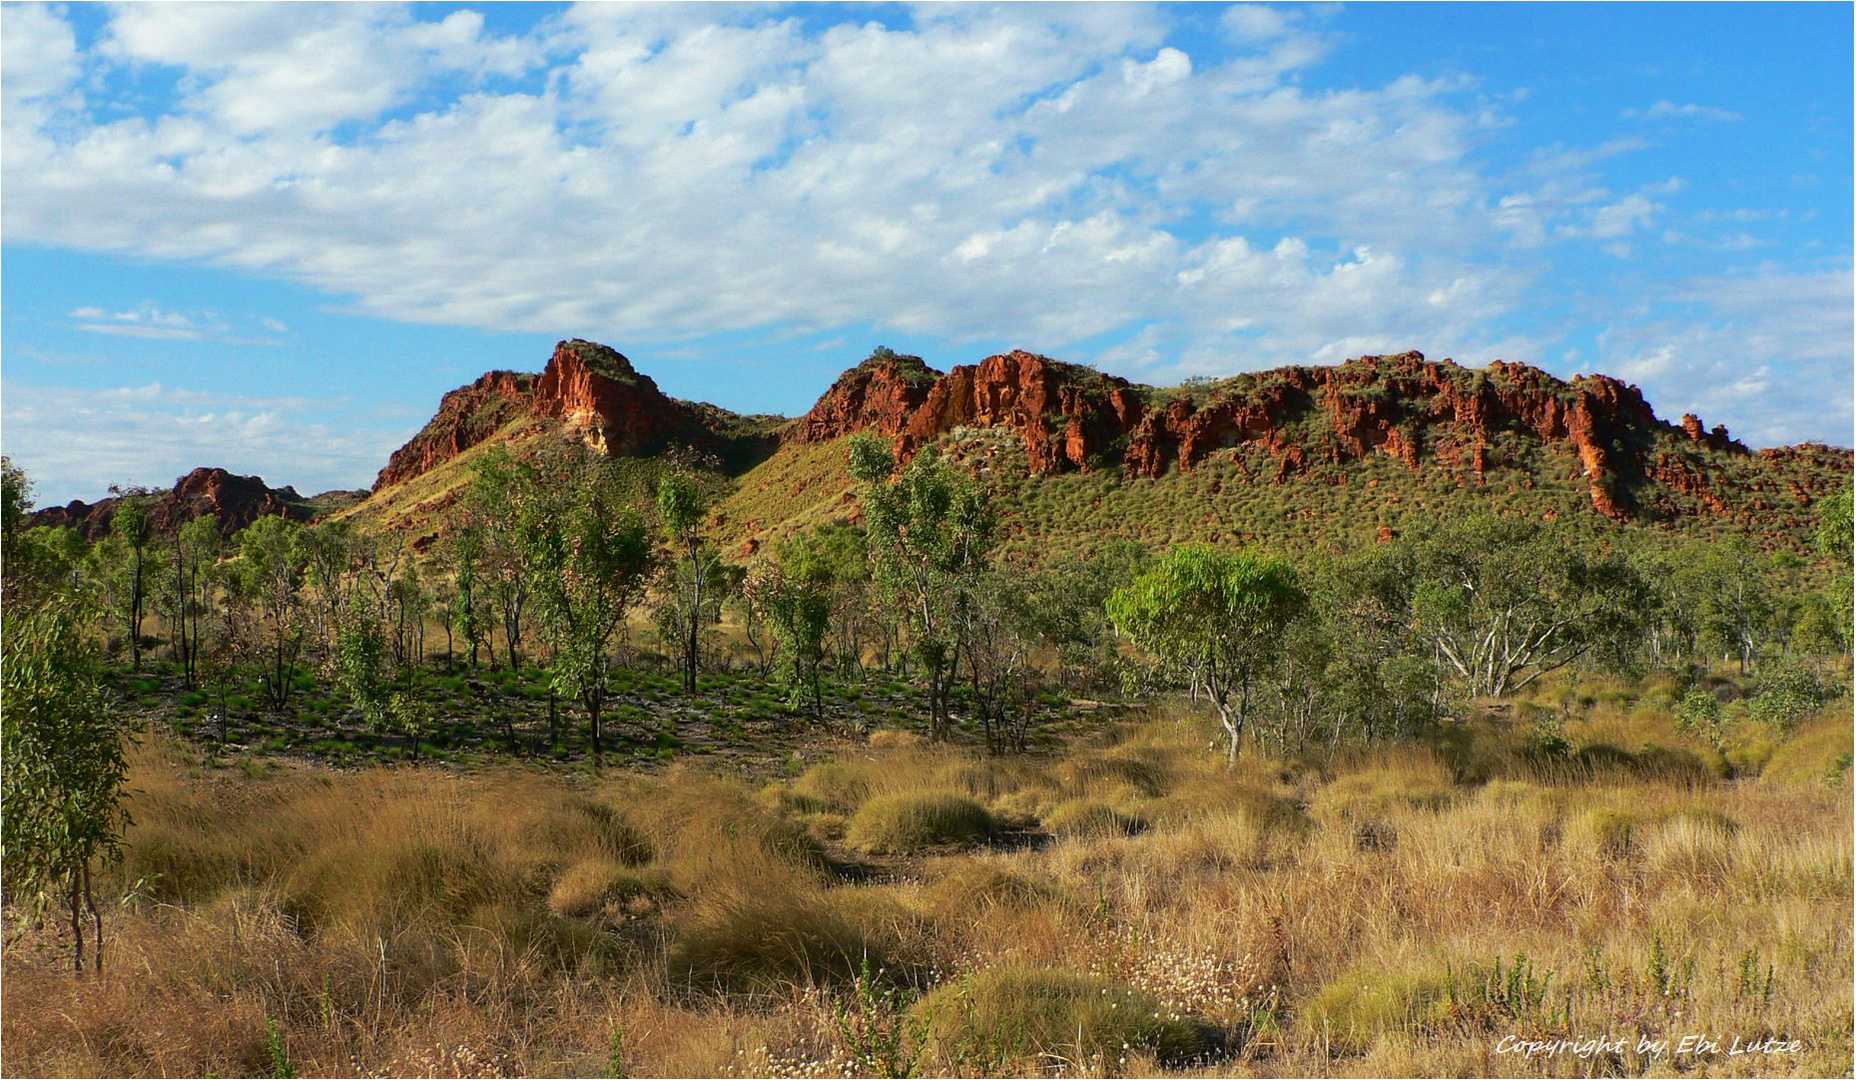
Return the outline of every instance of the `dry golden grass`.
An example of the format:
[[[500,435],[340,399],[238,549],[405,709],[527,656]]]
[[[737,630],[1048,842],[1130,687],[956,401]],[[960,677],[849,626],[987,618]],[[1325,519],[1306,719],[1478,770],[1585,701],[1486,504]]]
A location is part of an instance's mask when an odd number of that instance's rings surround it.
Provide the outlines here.
[[[1852,803],[1831,716],[1780,744],[1764,779],[1729,781],[1643,754],[1643,744],[1682,746],[1651,717],[1621,714],[1570,732],[1576,748],[1611,744],[1626,760],[1542,761],[1519,728],[1468,726],[1432,744],[1225,765],[1200,724],[1159,718],[1098,733],[1059,759],[990,759],[889,735],[769,789],[684,769],[595,780],[513,769],[463,776],[425,768],[213,779],[166,743],[137,748],[128,856],[112,873],[108,974],[80,981],[67,973],[58,928],[9,922],[0,1049],[8,1075],[266,1075],[273,1069],[272,1022],[293,1068],[307,1075],[840,1075],[872,1071],[844,1030],[895,1031],[922,1074],[1495,1075],[1849,1075],[1851,1047]],[[925,845],[870,843],[857,824],[940,799],[1002,823]],[[1798,1052],[1768,1057],[1650,1057],[1635,1042],[1691,1032],[1728,1040],[1775,1034],[1800,1041]],[[1628,1048],[1594,1057],[1523,1057],[1494,1049],[1506,1036],[1625,1038]]]

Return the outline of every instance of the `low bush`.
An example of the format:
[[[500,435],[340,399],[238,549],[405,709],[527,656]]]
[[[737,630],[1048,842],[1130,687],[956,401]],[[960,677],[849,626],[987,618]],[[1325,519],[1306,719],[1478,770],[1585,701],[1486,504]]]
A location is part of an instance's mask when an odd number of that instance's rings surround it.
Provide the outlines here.
[[[997,826],[991,813],[974,800],[950,793],[918,795],[904,794],[880,796],[869,801],[851,819],[846,836],[850,844],[867,852],[881,854],[911,854],[933,849],[971,845],[991,838]]]
[[[1207,1055],[1215,1042],[1204,1026],[1172,1015],[1159,1001],[1131,987],[1097,976],[1050,969],[1011,966],[986,970],[940,986],[916,1005],[914,1012],[944,1055],[957,1060],[977,1058],[1007,1064],[1052,1055],[1079,1063],[1097,1054],[1114,1058],[1129,1050],[1150,1053],[1164,1064],[1179,1065]]]
[[[1304,1035],[1318,1041],[1331,1051],[1354,1053],[1366,1052],[1385,1035],[1424,1035],[1438,1018],[1450,990],[1445,978],[1392,972],[1376,967],[1354,969],[1322,987],[1301,1013],[1299,1024]]]

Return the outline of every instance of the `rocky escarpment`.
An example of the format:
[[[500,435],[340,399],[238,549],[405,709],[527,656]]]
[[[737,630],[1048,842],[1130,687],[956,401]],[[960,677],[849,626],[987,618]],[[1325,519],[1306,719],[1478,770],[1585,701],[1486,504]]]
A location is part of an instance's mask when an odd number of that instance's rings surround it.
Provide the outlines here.
[[[606,345],[575,339],[560,342],[540,375],[501,371],[488,373],[471,384],[445,394],[435,418],[391,456],[372,489],[376,492],[400,484],[456,457],[491,438],[512,423],[527,418],[556,421],[596,452],[608,455],[647,455],[681,444],[733,459],[772,445],[751,420],[713,407],[680,401],[665,395],[651,378],[636,371],[628,359]]]
[[[172,489],[147,493],[149,519],[157,531],[167,533],[198,517],[211,516],[218,520],[224,533],[230,534],[265,516],[281,516],[305,522],[316,516],[316,508],[291,487],[271,488],[258,476],[239,476],[224,469],[201,467],[179,478]],[[128,495],[107,497],[92,504],[77,499],[64,506],[42,508],[29,516],[28,525],[70,526],[89,541],[108,535],[117,510]]]
[[[902,457],[961,426],[1009,427],[1020,434],[1033,473],[1117,468],[1134,477],[1161,477],[1170,467],[1188,471],[1217,451],[1260,448],[1274,461],[1278,481],[1322,463],[1340,465],[1382,453],[1413,469],[1438,468],[1477,478],[1530,446],[1572,456],[1586,481],[1594,510],[1616,520],[1667,509],[1671,492],[1724,514],[1732,501],[1721,488],[1743,483],[1729,463],[1762,461],[1719,426],[1709,431],[1691,414],[1678,426],[1661,422],[1636,387],[1602,375],[1561,380],[1535,367],[1498,361],[1479,371],[1415,353],[1364,357],[1333,367],[1294,366],[1176,390],[1159,390],[1023,351],[1013,351],[938,375],[915,357],[878,356],[845,374],[785,436],[802,443],[868,430],[895,437]],[[1783,480],[1805,502],[1830,490],[1849,473],[1849,452],[1841,453],[1841,473],[1811,454]]]

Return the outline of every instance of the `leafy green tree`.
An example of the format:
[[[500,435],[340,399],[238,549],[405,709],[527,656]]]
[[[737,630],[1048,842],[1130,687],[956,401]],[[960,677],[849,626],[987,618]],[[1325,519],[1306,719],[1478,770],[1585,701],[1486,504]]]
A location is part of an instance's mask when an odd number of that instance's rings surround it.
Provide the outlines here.
[[[266,516],[234,535],[239,555],[234,581],[245,616],[238,629],[239,649],[258,670],[267,700],[274,709],[286,708],[294,685],[307,631],[302,609],[303,555],[295,541],[303,525],[282,517]]]
[[[524,493],[534,488],[536,470],[534,464],[516,460],[503,445],[488,450],[473,466],[473,478],[465,502],[465,529],[476,529],[480,538],[479,563],[482,580],[487,584],[490,604],[501,623],[510,670],[519,668],[531,577],[516,533],[517,511]]]
[[[484,604],[482,574],[484,536],[482,526],[472,523],[459,530],[450,541],[449,550],[455,596],[452,605],[452,619],[457,635],[464,640],[469,650],[469,663],[472,668],[478,667],[480,648],[488,634],[490,624]]]
[[[1825,555],[1842,562],[1847,571],[1852,555],[1853,532],[1856,528],[1852,516],[1852,485],[1846,484],[1841,490],[1821,502],[1815,532],[1816,545]]]
[[[633,606],[642,598],[656,564],[648,531],[637,513],[625,504],[623,491],[600,473],[573,483],[550,483],[522,502],[517,531],[530,575],[530,591],[554,652],[553,687],[558,695],[581,703],[587,712],[595,764],[603,764],[601,714],[609,688],[608,649]]]
[[[879,586],[908,616],[911,651],[929,677],[930,732],[934,738],[945,737],[949,724],[948,699],[951,688],[951,668],[960,652],[959,627],[954,611],[966,583],[983,568],[995,521],[981,489],[947,465],[931,448],[923,448],[897,477],[894,454],[884,438],[865,435],[850,440],[851,475],[863,483],[863,501],[868,547]]]
[[[9,898],[27,898],[41,906],[54,894],[67,904],[75,948],[74,967],[81,974],[85,965],[85,914],[94,929],[93,969],[103,971],[104,945],[103,917],[93,888],[93,863],[115,859],[130,818],[122,800],[126,773],[122,721],[104,704],[94,647],[88,632],[85,598],[65,595],[31,611],[10,610],[2,633],[4,662],[0,667],[0,744],[5,748],[0,800],[0,859]]]
[[[210,598],[212,574],[223,544],[219,523],[212,515],[203,515],[176,529],[167,539],[173,587],[160,597],[160,604],[168,621],[174,658],[180,665],[185,686],[191,690],[196,685]]]
[[[337,636],[336,673],[339,681],[367,725],[377,728],[386,727],[388,702],[394,680],[388,671],[385,635],[373,609],[367,603],[350,603],[339,618]]]
[[[1440,669],[1457,678],[1471,696],[1498,696],[1523,688],[1542,676],[1615,643],[1635,639],[1641,624],[1647,586],[1627,561],[1613,554],[1587,553],[1561,532],[1511,518],[1480,516],[1456,523],[1419,523],[1394,542],[1408,558],[1409,592],[1404,601],[1411,631],[1433,654]]]
[[[318,523],[302,530],[296,537],[297,555],[304,567],[305,583],[314,598],[312,608],[315,620],[312,636],[320,648],[327,648],[339,634],[342,609],[348,598],[348,582],[361,546],[352,526],[344,521]]]
[[[0,573],[4,573],[6,591],[12,592],[14,578],[20,568],[20,541],[25,532],[25,517],[33,508],[33,485],[23,468],[18,466],[7,456],[0,456]]]
[[[1677,705],[1675,711],[1676,729],[1681,732],[1697,735],[1704,738],[1718,751],[1723,747],[1725,738],[1724,713],[1720,702],[1713,694],[1705,690],[1696,689],[1689,692]]]
[[[1852,485],[1846,484],[1841,491],[1822,502],[1816,529],[1816,541],[1820,551],[1835,562],[1833,582],[1828,592],[1828,600],[1836,616],[1835,623],[1844,650],[1850,649],[1856,618],[1856,576],[1852,567],[1852,507]]]
[[[1699,556],[1689,580],[1698,593],[1698,607],[1703,640],[1719,654],[1736,657],[1743,675],[1756,662],[1761,641],[1772,622],[1774,611],[1773,596],[1762,575],[1762,562],[1756,550],[1745,539],[1737,537],[1708,546]]]
[[[832,561],[815,537],[799,536],[780,546],[777,565],[757,581],[759,605],[778,645],[773,664],[774,678],[788,693],[790,703],[797,706],[809,698],[815,718],[823,718],[822,674],[832,611]]]
[[[958,635],[973,700],[973,710],[991,751],[1023,750],[1027,747],[1043,673],[1037,658],[1048,642],[1042,633],[1048,625],[1050,592],[1040,589],[1034,591],[1017,573],[989,567],[964,582],[964,592],[954,612],[961,628]]]
[[[1307,599],[1293,567],[1284,560],[1251,550],[1229,551],[1198,543],[1172,548],[1132,582],[1110,595],[1106,609],[1114,624],[1162,664],[1204,688],[1229,738],[1228,757],[1235,761],[1243,737],[1255,686],[1279,654],[1283,630],[1303,608]]]
[[[141,629],[147,598],[147,554],[155,534],[144,494],[129,491],[121,496],[122,500],[111,519],[111,533],[122,543],[125,562],[122,568],[124,586],[121,595],[121,606],[132,654],[132,667],[139,672]]]
[[[662,476],[657,491],[657,508],[664,530],[679,558],[671,582],[675,628],[681,639],[684,690],[692,695],[696,691],[700,652],[700,630],[709,607],[716,597],[707,594],[720,554],[702,538],[701,528],[710,506],[709,495],[694,478],[681,472]]]

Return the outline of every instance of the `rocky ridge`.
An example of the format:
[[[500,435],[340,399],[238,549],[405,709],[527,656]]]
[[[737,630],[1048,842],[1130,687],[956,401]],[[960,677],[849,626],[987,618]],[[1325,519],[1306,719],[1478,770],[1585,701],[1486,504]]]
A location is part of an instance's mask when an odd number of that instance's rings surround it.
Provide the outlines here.
[[[883,356],[848,372],[785,435],[792,442],[819,441],[866,430],[894,437],[903,458],[958,427],[1008,427],[1018,432],[1033,473],[1121,468],[1130,477],[1156,478],[1171,468],[1189,470],[1215,452],[1259,446],[1275,461],[1277,482],[1320,461],[1340,465],[1376,454],[1390,455],[1410,468],[1441,467],[1479,477],[1502,463],[1502,448],[1517,438],[1577,455],[1596,511],[1619,521],[1654,507],[1659,484],[1725,513],[1729,506],[1715,476],[1720,459],[1758,459],[1778,469],[1802,502],[1833,489],[1838,461],[1847,476],[1850,452],[1808,446],[1752,453],[1719,425],[1709,431],[1691,414],[1679,426],[1661,422],[1636,386],[1600,374],[1564,381],[1529,365],[1497,361],[1478,371],[1413,352],[1360,358],[1332,367],[1292,366],[1174,391],[1159,390],[1027,352],[1013,351],[938,375],[914,357]]]
[[[291,487],[271,488],[259,476],[240,476],[221,468],[200,467],[177,479],[173,488],[147,493],[149,518],[157,532],[168,533],[203,515],[216,518],[226,534],[242,529],[262,517],[279,516],[306,522],[317,515],[317,507]],[[70,526],[89,541],[108,534],[117,509],[128,495],[111,496],[90,504],[77,499],[64,506],[45,507],[29,515],[28,525]]]
[[[400,484],[456,457],[489,438],[511,422],[527,417],[557,421],[594,451],[608,455],[648,455],[681,444],[729,457],[751,447],[756,435],[743,429],[746,419],[713,407],[667,397],[652,379],[636,371],[625,356],[607,346],[579,339],[560,341],[540,375],[495,370],[444,396],[436,416],[392,456],[372,487],[375,492]]]

